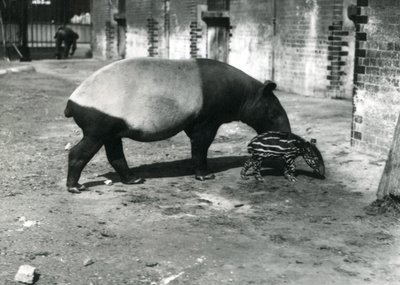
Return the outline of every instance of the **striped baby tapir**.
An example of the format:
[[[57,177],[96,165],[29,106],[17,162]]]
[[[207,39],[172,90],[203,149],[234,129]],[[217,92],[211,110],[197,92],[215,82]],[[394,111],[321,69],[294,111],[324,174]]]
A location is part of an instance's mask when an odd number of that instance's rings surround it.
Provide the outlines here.
[[[316,140],[312,139],[308,142],[299,136],[289,132],[268,131],[258,135],[252,139],[248,145],[248,151],[251,155],[251,158],[246,161],[241,172],[241,177],[244,179],[249,179],[249,170],[254,169],[252,173],[259,182],[264,180],[260,173],[262,162],[266,159],[283,159],[284,163],[284,175],[289,181],[294,182],[296,181],[295,175],[295,160],[300,156],[302,156],[306,162],[321,178],[325,178],[325,168],[323,158],[316,145]]]

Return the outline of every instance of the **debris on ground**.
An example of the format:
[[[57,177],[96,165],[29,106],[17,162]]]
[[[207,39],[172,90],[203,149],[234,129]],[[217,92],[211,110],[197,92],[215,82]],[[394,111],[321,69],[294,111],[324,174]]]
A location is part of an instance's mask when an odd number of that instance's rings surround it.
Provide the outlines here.
[[[105,180],[104,183],[105,185],[109,186],[113,184],[113,181],[111,180]]]
[[[64,148],[66,150],[64,151],[68,151],[72,148],[72,144],[71,143],[67,143]]]
[[[88,257],[88,258],[85,259],[83,263],[83,264],[85,267],[90,265],[94,264],[94,260]]]
[[[34,226],[39,225],[39,222],[37,221],[25,219],[27,218],[23,216],[19,218],[18,221],[23,222],[23,226],[24,228],[28,228]]]
[[[183,272],[181,272],[175,275],[173,275],[169,277],[165,278],[161,280],[160,285],[166,285],[178,278],[185,273]]]
[[[384,215],[382,214],[391,215],[399,218],[400,214],[400,198],[390,194],[381,199],[379,199],[371,203],[371,204],[364,208],[367,214],[372,216],[379,215]]]
[[[36,268],[32,266],[28,265],[21,265],[18,270],[14,278],[15,281],[27,284],[32,284],[36,281],[35,279],[37,275],[36,272]]]

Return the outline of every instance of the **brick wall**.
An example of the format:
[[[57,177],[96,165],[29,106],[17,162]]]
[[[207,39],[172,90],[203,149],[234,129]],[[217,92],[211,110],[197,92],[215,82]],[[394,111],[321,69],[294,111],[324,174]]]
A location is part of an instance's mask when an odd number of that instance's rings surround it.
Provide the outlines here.
[[[176,58],[183,58],[198,57],[198,52],[200,49],[198,46],[199,39],[202,38],[202,25],[198,20],[198,4],[204,2],[199,0],[173,0],[167,1],[145,0],[138,0],[136,1],[126,1],[126,8],[127,30],[127,57],[134,57],[149,56],[178,59]]]
[[[273,16],[272,5],[272,0],[231,0],[230,7],[230,21],[232,26],[230,44],[229,63],[235,66],[253,76],[263,81],[267,79],[271,79],[271,73],[272,63],[271,59],[272,53],[272,20]]]
[[[170,16],[169,57],[173,59],[197,57],[197,37],[201,35],[201,27],[197,23],[197,0],[170,0]]]
[[[142,0],[138,0],[134,1],[126,0],[126,21],[127,25],[126,50],[126,57],[144,57],[149,55],[149,41],[148,34],[149,30],[148,21],[152,15],[152,1]]]
[[[281,88],[304,95],[338,97],[351,97],[351,91],[346,94],[340,87],[346,75],[341,69],[351,61],[345,56],[349,53],[345,49],[350,39],[346,37],[350,32],[343,30],[343,0],[305,0],[301,1],[281,0],[277,6],[277,31],[278,37],[275,51],[275,79]]]
[[[356,43],[356,52],[357,58],[355,71],[356,89],[354,100],[354,110],[352,132],[352,144],[365,152],[387,154],[392,140],[393,134],[400,108],[400,90],[399,86],[400,66],[400,16],[400,0],[357,0],[357,6],[358,15],[355,20],[357,24]]]
[[[274,79],[281,89],[305,95],[341,98],[351,98],[352,92],[354,53],[354,26],[346,24],[345,5],[354,0],[222,0],[215,1],[198,0],[126,0],[126,57],[138,57],[147,56],[169,58],[207,57],[207,24],[201,19],[201,12],[207,10],[229,9],[230,34],[228,62],[260,80]],[[115,57],[116,44],[113,35],[115,28],[115,22],[111,20],[107,25],[96,24],[96,42],[103,56]],[[109,19],[112,12],[108,0],[101,0],[102,6],[96,4],[94,14],[100,22]],[[276,24],[274,27],[274,14],[276,14]],[[117,4],[118,0],[111,1]],[[207,8],[207,3],[212,4]]]

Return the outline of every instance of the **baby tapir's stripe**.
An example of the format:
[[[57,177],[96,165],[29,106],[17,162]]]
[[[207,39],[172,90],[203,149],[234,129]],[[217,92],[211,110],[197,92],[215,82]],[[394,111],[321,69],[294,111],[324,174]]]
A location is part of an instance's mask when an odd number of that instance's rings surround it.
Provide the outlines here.
[[[267,132],[257,136],[251,140],[248,146],[248,152],[255,155],[264,157],[277,158],[285,156],[295,158],[301,154],[300,145],[306,141],[296,135],[290,133],[278,132]]]
[[[323,176],[325,171],[322,157],[316,146],[306,141],[300,137],[292,133],[284,132],[279,132],[269,131],[261,134],[252,139],[248,145],[248,151],[252,156],[245,164],[242,170],[241,175],[243,179],[248,179],[247,171],[252,167],[257,180],[262,181],[263,179],[260,174],[261,164],[265,158],[271,158],[275,159],[280,158],[284,159],[285,166],[284,173],[286,178],[292,181],[295,180],[294,176],[295,168],[294,161],[299,156],[303,156],[308,165]]]

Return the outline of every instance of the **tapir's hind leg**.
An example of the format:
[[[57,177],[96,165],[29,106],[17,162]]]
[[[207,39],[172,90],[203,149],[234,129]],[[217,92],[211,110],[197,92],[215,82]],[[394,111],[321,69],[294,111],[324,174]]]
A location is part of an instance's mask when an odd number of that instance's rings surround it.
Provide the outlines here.
[[[137,184],[145,182],[143,178],[138,178],[132,175],[129,168],[123,152],[123,147],[121,138],[117,137],[117,138],[110,139],[105,141],[105,148],[107,157],[109,162],[115,170],[120,176],[121,180],[124,184]]]
[[[70,150],[69,155],[68,170],[67,183],[67,187],[68,191],[73,193],[77,193],[86,188],[78,183],[80,177],[83,169],[90,160],[96,154],[103,144],[102,140],[92,137],[88,136],[84,136],[81,141]]]

